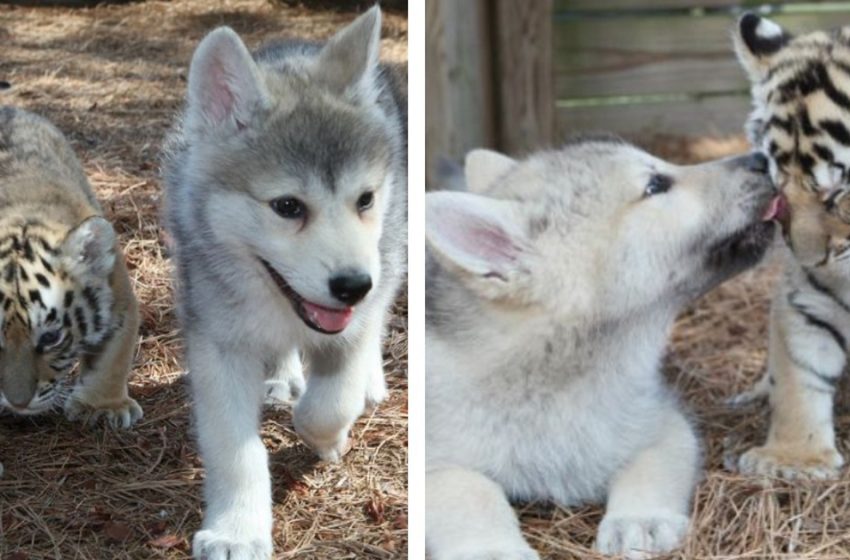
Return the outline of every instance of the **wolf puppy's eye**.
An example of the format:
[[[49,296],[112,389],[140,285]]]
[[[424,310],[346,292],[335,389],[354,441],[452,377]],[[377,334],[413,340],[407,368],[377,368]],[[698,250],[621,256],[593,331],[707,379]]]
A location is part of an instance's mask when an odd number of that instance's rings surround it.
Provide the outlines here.
[[[303,202],[293,197],[282,197],[272,200],[270,203],[272,209],[280,216],[287,219],[301,219],[306,217],[307,211],[306,207]]]
[[[38,343],[38,347],[44,349],[54,346],[60,342],[62,337],[61,332],[56,330],[43,333],[39,338]]]
[[[360,195],[357,201],[357,209],[361,212],[371,208],[374,202],[374,192],[369,191]]]
[[[650,196],[663,193],[669,191],[672,186],[673,181],[669,176],[658,174],[653,174],[650,179],[649,182],[645,188],[644,195],[646,196]]]

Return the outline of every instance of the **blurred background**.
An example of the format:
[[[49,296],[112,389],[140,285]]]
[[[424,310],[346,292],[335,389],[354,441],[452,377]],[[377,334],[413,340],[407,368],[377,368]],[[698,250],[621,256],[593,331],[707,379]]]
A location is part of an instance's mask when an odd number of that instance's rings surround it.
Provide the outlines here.
[[[571,134],[592,131],[613,131],[667,157],[711,157],[727,149],[746,148],[741,135],[749,107],[749,86],[732,50],[731,33],[737,17],[747,9],[766,15],[795,33],[850,24],[850,2],[744,2],[737,0],[427,0],[427,150],[429,175],[441,154],[459,160],[470,148],[483,146],[517,154],[542,146],[556,145]]]

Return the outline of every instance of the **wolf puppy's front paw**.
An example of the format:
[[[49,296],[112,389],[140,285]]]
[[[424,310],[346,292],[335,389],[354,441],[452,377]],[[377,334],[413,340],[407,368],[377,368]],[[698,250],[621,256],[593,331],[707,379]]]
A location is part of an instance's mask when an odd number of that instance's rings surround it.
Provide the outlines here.
[[[540,556],[523,541],[515,543],[499,542],[493,542],[492,538],[486,543],[479,546],[462,545],[458,550],[447,551],[439,555],[435,560],[539,560]]]
[[[195,560],[269,560],[272,556],[272,545],[270,539],[239,540],[222,533],[210,530],[201,530],[195,534],[193,542],[193,556]]]
[[[765,445],[752,448],[743,454],[738,461],[738,468],[741,473],[774,477],[790,480],[808,479],[821,480],[834,479],[838,478],[840,469],[844,463],[843,457],[833,448],[808,449],[801,447],[790,447]]]
[[[298,420],[297,413],[294,417],[294,427],[299,436],[305,444],[309,447],[319,456],[321,460],[332,463],[339,462],[350,448],[350,441],[348,435],[348,429],[336,433],[329,436],[322,437],[307,430]]]
[[[514,550],[482,551],[471,553],[463,553],[446,557],[446,560],[539,560],[540,558],[538,554],[529,548],[528,550]]]
[[[388,390],[383,369],[379,369],[371,374],[366,392],[365,401],[365,405],[366,409],[374,409],[388,397]]]
[[[286,405],[294,404],[305,391],[305,382],[303,377],[295,377],[288,379],[270,379],[265,381],[265,404],[273,406]]]
[[[66,417],[71,421],[85,418],[87,425],[93,425],[100,417],[105,417],[109,424],[114,427],[129,428],[143,416],[143,412],[139,404],[133,399],[128,397],[115,401],[99,402],[95,400],[90,400],[83,394],[75,391],[66,401],[64,407]]]
[[[658,515],[640,516],[604,516],[597,533],[596,549],[606,555],[623,555],[629,559],[641,559],[650,558],[669,551],[680,545],[686,535],[689,522],[688,516],[674,513],[663,513]]]

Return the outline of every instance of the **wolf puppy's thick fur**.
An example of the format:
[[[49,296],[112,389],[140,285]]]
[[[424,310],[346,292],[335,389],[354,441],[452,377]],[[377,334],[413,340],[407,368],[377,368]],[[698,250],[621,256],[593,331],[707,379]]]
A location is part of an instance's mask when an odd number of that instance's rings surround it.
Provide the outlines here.
[[[563,504],[607,500],[607,511],[600,525],[596,545],[600,551],[639,557],[677,547],[687,531],[689,503],[700,464],[699,445],[692,428],[659,372],[670,326],[682,307],[713,286],[758,261],[773,235],[766,211],[775,200],[763,155],[748,156],[690,167],[675,167],[618,140],[585,140],[517,162],[492,152],[476,151],[467,156],[466,181],[470,192],[437,192],[426,195],[426,233],[430,250],[426,289],[426,440],[427,444],[426,539],[433,560],[538,558],[522,537],[508,500],[550,500]]]
[[[142,416],[141,408],[127,393],[127,381],[136,344],[138,325],[137,306],[114,230],[104,218],[80,164],[63,135],[45,119],[19,109],[0,106],[0,325],[0,406],[19,414],[36,414],[49,410],[64,392],[63,378],[81,358],[80,379],[64,403],[68,418],[105,416],[112,424],[128,427]]]
[[[765,444],[748,450],[739,460],[740,471],[790,478],[834,478],[845,461],[836,448],[833,420],[833,400],[837,382],[845,367],[850,333],[850,223],[848,187],[850,176],[850,27],[831,32],[818,31],[795,38],[774,22],[749,13],[740,19],[734,38],[737,55],[752,82],[753,108],[746,127],[752,144],[770,155],[770,175],[789,200],[790,218],[785,227],[784,273],[776,287],[771,308],[769,354],[766,372],[754,389],[732,400],[741,404],[761,396],[769,396],[771,407],[770,429]]]
[[[380,12],[376,6],[322,45],[279,42],[251,54],[230,28],[216,29],[201,42],[191,62],[186,113],[170,140],[166,162],[167,220],[175,243],[179,301],[201,451],[207,472],[205,520],[194,540],[194,554],[200,558],[236,560],[271,557],[271,496],[266,452],[258,432],[263,399],[296,400],[294,424],[301,438],[326,460],[338,460],[346,450],[349,429],[364,409],[385,398],[381,339],[389,309],[404,276],[406,248],[406,103],[389,69],[379,65]],[[309,373],[305,387],[298,350],[308,357]]]

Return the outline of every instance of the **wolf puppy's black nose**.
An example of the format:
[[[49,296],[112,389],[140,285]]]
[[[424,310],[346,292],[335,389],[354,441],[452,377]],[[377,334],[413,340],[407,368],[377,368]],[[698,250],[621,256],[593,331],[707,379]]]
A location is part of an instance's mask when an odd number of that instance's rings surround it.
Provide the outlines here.
[[[747,169],[755,173],[761,173],[766,174],[769,169],[769,160],[763,153],[756,152],[749,155],[747,163]]]
[[[332,295],[338,300],[348,305],[353,305],[362,300],[370,290],[372,286],[372,281],[370,275],[362,272],[355,272],[337,275],[329,280],[329,288]]]

